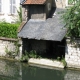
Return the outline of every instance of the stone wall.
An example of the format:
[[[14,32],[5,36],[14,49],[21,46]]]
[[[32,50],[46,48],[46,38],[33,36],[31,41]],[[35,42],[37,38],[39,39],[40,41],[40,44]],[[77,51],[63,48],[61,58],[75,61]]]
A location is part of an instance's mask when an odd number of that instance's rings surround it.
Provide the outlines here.
[[[80,39],[76,39],[72,42],[70,42],[70,39],[67,39],[66,41],[67,43],[65,57],[65,59],[67,63],[67,67],[78,68],[80,68]]]
[[[16,59],[18,59],[19,57],[21,57],[20,53],[21,53],[21,46],[18,47],[17,42],[18,41],[17,39],[11,39],[11,38],[0,38],[0,55],[1,57],[9,57],[10,54],[9,53],[11,53],[11,56],[15,56]],[[18,44],[22,43],[19,41]],[[18,53],[17,50],[18,50]],[[18,49],[19,49],[19,50]]]

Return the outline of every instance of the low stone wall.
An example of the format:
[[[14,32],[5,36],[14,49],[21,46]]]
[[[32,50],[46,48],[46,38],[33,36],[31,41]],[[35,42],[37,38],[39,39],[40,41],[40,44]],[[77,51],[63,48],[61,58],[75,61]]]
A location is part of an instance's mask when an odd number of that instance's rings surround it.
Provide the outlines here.
[[[66,48],[65,59],[67,63],[67,67],[78,68],[80,68],[80,39],[74,39],[74,41],[72,42],[70,42],[70,39],[66,39],[67,44]]]
[[[14,55],[16,59],[20,58],[18,57],[22,55],[20,55],[21,51],[21,47],[19,46],[18,48],[18,45],[16,45],[18,41],[19,44],[18,39],[4,38],[0,38],[0,56],[3,57],[4,56],[5,57],[9,57],[10,53],[13,57]],[[18,51],[18,52],[17,53],[17,51]]]

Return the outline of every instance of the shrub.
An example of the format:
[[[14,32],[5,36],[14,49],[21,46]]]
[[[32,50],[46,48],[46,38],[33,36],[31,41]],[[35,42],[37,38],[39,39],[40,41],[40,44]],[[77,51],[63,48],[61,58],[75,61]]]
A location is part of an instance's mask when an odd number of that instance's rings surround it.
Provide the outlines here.
[[[67,9],[64,13],[62,17],[65,23],[66,23],[66,27],[68,28],[67,36],[72,37],[80,37],[80,2],[78,0],[72,7],[68,8]]]
[[[15,38],[17,38],[17,30],[19,26],[19,24],[12,24],[4,22],[1,22],[0,25],[0,37]]]

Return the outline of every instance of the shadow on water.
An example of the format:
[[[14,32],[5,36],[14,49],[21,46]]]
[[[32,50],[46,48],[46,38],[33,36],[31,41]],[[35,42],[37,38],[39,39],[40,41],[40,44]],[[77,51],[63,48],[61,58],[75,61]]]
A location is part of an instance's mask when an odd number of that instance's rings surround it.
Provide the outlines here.
[[[0,60],[0,80],[80,80],[80,76],[78,75],[80,75],[80,71],[70,70],[64,70],[62,69],[63,70],[56,69],[52,69],[42,68],[36,67],[32,67],[27,64],[17,62],[13,61],[4,60]]]

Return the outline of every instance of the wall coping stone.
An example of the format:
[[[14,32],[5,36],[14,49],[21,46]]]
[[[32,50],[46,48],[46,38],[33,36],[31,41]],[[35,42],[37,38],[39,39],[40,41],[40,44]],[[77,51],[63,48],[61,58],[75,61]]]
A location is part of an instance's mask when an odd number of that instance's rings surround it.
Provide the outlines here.
[[[19,39],[12,38],[0,37],[0,40],[9,41],[18,41]]]

